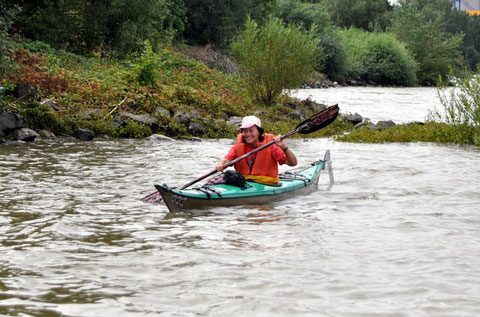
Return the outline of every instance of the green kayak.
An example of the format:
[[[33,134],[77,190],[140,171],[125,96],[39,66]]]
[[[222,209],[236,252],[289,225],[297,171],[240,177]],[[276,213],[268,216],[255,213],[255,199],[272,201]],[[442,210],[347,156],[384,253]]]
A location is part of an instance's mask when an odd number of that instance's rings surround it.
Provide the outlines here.
[[[333,175],[331,170],[330,151],[327,150],[323,160],[319,160],[305,167],[286,172],[279,175],[280,179],[280,183],[273,186],[247,181],[247,185],[243,188],[225,184],[204,185],[200,187],[181,190],[169,187],[165,185],[155,184],[156,189],[162,197],[170,212],[174,212],[192,209],[201,209],[220,206],[255,205],[263,205],[294,196],[307,194],[316,188],[319,179],[320,171],[328,167],[330,182],[333,183]]]

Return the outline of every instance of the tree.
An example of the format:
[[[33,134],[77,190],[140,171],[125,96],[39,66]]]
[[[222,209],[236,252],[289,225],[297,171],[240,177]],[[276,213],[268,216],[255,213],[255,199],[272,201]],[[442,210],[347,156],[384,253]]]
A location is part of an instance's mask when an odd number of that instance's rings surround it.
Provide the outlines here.
[[[183,34],[188,43],[198,45],[204,45],[211,44],[222,47],[227,45],[243,26],[246,18],[249,14],[254,19],[260,21],[266,16],[274,0],[238,0],[234,1],[216,0],[185,0],[187,25]]]
[[[16,17],[20,10],[17,6],[13,6],[9,8],[5,7],[7,6],[0,5],[0,75],[6,72],[6,68],[7,68],[9,64],[7,58],[8,53],[11,42],[9,38],[8,32]]]
[[[343,28],[355,27],[370,31],[378,29],[383,30],[386,28],[388,21],[387,13],[393,9],[387,0],[322,0],[322,4],[330,14],[332,22],[337,26]]]
[[[27,38],[46,42],[57,48],[62,48],[77,52],[88,52],[94,50],[100,50],[122,55],[142,49],[145,39],[154,42],[156,38],[164,40],[183,30],[183,18],[185,11],[182,0],[81,0],[73,1],[59,0],[55,1],[49,0],[4,0],[8,6],[18,3],[22,10],[22,14],[15,27]]]
[[[314,70],[317,58],[318,39],[315,38],[315,25],[313,25],[308,32],[303,31],[301,27],[291,24],[284,26],[283,21],[277,18],[272,17],[261,27],[253,20],[248,18],[245,24],[245,29],[232,44],[232,52],[241,71],[244,82],[251,95],[257,100],[268,105],[272,105],[283,90],[298,87]]]
[[[406,0],[401,2],[399,7],[395,9],[390,30],[396,35],[398,39],[405,43],[407,48],[413,55],[418,65],[417,78],[420,84],[425,85],[435,85],[439,76],[446,78],[449,72],[451,67],[459,68],[460,64],[460,53],[459,49],[462,42],[462,34],[450,35],[443,31],[442,18],[441,14],[433,20],[429,20],[425,11],[420,11],[413,0]]]

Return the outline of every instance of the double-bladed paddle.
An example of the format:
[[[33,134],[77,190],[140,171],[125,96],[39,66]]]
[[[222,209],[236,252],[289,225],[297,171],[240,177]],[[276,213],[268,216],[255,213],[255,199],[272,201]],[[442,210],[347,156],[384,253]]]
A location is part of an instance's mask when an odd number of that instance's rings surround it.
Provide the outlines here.
[[[339,111],[338,105],[333,105],[319,112],[301,123],[293,130],[280,137],[281,141],[282,140],[296,133],[307,134],[317,131],[333,122],[338,115]],[[231,161],[223,166],[224,169],[229,167],[242,160],[274,144],[276,141],[271,141]],[[201,176],[194,180],[180,187],[180,191],[188,187],[218,172],[216,169],[206,174]],[[141,199],[145,201],[159,201],[158,197],[159,193],[158,192],[154,192]]]

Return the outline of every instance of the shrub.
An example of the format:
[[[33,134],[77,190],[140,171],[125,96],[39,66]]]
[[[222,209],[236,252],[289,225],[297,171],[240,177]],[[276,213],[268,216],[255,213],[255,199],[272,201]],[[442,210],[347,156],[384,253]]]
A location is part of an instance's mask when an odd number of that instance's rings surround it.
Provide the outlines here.
[[[474,76],[468,72],[464,79],[453,76],[456,83],[457,88],[452,90],[448,93],[445,87],[439,87],[438,92],[443,108],[443,112],[437,109],[431,113],[431,119],[444,121],[453,126],[453,130],[455,135],[455,143],[480,145],[480,79],[479,75]]]
[[[392,34],[386,33],[369,33],[358,29],[351,28],[351,29],[338,31],[347,52],[347,76],[367,81],[389,85],[410,86],[414,85],[416,81],[416,66],[415,62],[406,49]]]
[[[236,39],[232,45],[232,52],[235,57],[247,89],[253,98],[270,106],[284,89],[294,88],[301,84],[314,70],[316,64],[318,39],[315,38],[315,25],[307,32],[303,32],[301,27],[291,24],[284,26],[282,20],[271,17],[263,27],[259,27],[255,21],[247,19],[244,30]]]

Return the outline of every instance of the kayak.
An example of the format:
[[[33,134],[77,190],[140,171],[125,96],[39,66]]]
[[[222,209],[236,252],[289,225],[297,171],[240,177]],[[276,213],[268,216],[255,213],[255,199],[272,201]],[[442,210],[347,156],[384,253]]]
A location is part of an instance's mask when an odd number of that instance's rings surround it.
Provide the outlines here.
[[[320,172],[326,168],[328,168],[330,179],[330,183],[333,184],[333,175],[331,167],[330,151],[326,150],[323,160],[318,160],[307,166],[279,174],[280,184],[269,185],[248,181],[243,188],[225,184],[209,184],[194,188],[186,189],[178,189],[170,187],[166,185],[155,184],[155,186],[168,208],[170,212],[176,212],[194,209],[202,209],[222,206],[226,207],[230,206],[249,205],[262,205],[270,203],[294,196],[307,194],[314,190],[319,180]]]

